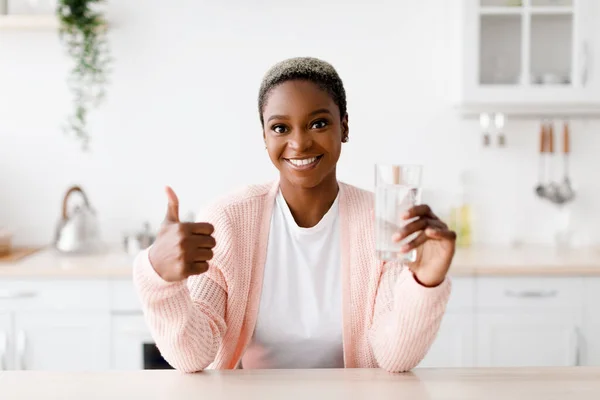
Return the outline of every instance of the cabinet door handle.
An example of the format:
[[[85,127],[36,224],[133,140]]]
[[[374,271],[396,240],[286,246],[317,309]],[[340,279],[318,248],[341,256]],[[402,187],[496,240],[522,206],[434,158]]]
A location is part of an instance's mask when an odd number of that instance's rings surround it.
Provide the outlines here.
[[[504,294],[508,297],[525,298],[547,298],[556,297],[558,293],[558,290],[544,291],[536,291],[532,290],[518,291],[517,292],[510,290],[506,290]]]
[[[17,369],[22,370],[26,370],[26,365],[25,361],[26,355],[26,350],[27,340],[25,332],[26,331],[20,330],[17,335]]]
[[[2,332],[0,332],[0,371],[8,369],[7,368],[7,364],[6,357],[7,359],[8,341],[8,337],[6,333]]]
[[[37,296],[37,292],[33,291],[16,291],[0,290],[0,300],[8,300],[12,299],[29,298],[35,297]]]

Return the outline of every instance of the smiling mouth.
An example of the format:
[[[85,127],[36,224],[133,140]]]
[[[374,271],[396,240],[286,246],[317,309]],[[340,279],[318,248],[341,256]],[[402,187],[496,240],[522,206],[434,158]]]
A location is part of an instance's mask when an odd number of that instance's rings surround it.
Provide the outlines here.
[[[316,156],[302,159],[284,159],[293,169],[298,170],[306,170],[314,168],[319,162],[322,159],[323,155]]]

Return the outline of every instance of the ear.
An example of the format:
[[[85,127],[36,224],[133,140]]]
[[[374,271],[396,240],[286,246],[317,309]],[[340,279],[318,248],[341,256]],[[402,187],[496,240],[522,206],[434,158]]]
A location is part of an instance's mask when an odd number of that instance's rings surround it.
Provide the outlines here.
[[[344,143],[348,142],[349,138],[349,125],[348,120],[349,122],[348,114],[346,113],[341,122],[342,130],[342,142]]]

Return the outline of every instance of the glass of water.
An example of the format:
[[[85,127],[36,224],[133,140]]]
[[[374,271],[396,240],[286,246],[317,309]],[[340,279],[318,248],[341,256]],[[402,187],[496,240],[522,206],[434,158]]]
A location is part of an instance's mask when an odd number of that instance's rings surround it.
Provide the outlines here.
[[[422,166],[416,165],[391,165],[375,164],[375,227],[376,251],[378,259],[385,261],[398,260],[415,261],[417,253],[414,249],[407,253],[400,253],[401,247],[414,239],[420,232],[416,232],[399,242],[393,242],[393,236],[403,227],[415,219],[403,220],[401,214],[420,203]]]

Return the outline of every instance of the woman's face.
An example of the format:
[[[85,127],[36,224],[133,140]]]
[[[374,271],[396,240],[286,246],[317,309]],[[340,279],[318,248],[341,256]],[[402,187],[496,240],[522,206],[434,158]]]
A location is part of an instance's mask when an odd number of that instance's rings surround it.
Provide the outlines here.
[[[264,137],[270,159],[280,172],[280,177],[294,185],[306,188],[312,188],[320,184],[325,178],[335,176],[335,168],[340,155],[342,139],[348,135],[348,116],[341,118],[339,108],[328,94],[312,82],[295,80],[282,83],[270,91],[263,111],[264,129]]]

